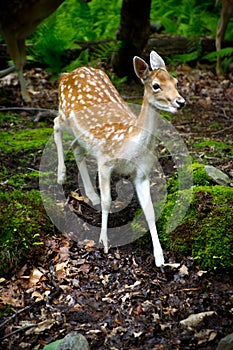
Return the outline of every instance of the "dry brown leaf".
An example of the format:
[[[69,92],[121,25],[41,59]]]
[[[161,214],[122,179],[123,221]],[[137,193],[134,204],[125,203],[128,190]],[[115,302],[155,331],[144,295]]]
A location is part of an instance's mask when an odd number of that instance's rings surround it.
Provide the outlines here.
[[[36,302],[43,300],[45,298],[41,295],[42,294],[37,291],[34,291],[31,296],[31,297],[35,297],[36,298],[35,301]]]
[[[29,286],[33,286],[37,284],[40,280],[43,275],[43,273],[38,269],[34,267],[33,268],[30,274],[29,285]]]
[[[39,323],[38,323],[37,327],[32,330],[35,332],[33,333],[38,334],[45,331],[46,330],[48,330],[52,328],[52,326],[57,322],[53,319],[47,319],[43,321]]]
[[[67,270],[66,272],[68,261],[65,262],[57,263],[55,266],[56,275],[59,280],[60,280],[64,279],[67,275]]]
[[[71,191],[71,196],[77,200],[78,201],[85,202],[83,203],[88,203],[89,201],[90,200],[86,197],[80,196],[76,193],[77,192]]]
[[[84,264],[79,267],[79,271],[81,271],[85,273],[88,273],[90,271],[91,267],[91,265],[89,264]]]
[[[68,246],[61,247],[59,253],[59,261],[63,262],[68,260],[70,256],[69,248],[69,244]]]

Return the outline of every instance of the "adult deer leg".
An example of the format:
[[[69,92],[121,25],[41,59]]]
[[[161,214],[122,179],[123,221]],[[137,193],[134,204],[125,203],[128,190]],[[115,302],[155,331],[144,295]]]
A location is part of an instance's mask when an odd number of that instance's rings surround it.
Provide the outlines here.
[[[217,51],[221,50],[221,44],[225,34],[228,24],[230,20],[233,15],[233,5],[227,2],[222,4],[221,16],[218,24],[216,36],[216,49]],[[217,62],[216,69],[217,75],[221,75],[222,73],[221,58],[219,57],[217,57]]]
[[[8,51],[14,63],[15,67],[14,67],[16,72],[17,72],[20,85],[21,89],[22,98],[23,98],[25,102],[30,102],[31,100],[26,88],[26,83],[23,74],[23,66],[25,65],[26,61],[26,55],[25,40],[23,39],[18,39],[13,36],[9,35],[6,34],[5,36],[7,44]],[[10,68],[13,70],[12,66]]]

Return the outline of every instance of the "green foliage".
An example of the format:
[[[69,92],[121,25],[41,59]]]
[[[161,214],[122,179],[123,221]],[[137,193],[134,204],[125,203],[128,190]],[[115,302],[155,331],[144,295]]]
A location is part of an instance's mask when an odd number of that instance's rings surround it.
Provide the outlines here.
[[[233,47],[226,47],[228,48],[224,48],[218,51],[215,51],[208,54],[204,56],[203,55],[203,59],[208,59],[210,61],[215,61],[217,57],[221,57],[219,58],[223,59],[227,57],[229,57],[233,55]]]
[[[213,0],[202,1],[194,0],[182,0],[178,2],[174,0],[169,0],[165,2],[161,0],[152,0],[151,13],[151,22],[157,22],[157,27],[162,28],[164,32],[189,38],[198,38],[210,36],[210,37],[215,38],[218,23],[220,16],[220,5],[215,7]],[[223,49],[217,53],[215,51],[201,58],[212,61],[216,61],[217,56],[225,60],[222,63],[223,71],[226,71],[228,66],[232,61],[232,57],[233,49],[231,47]],[[182,55],[176,55],[172,57],[172,62],[177,61],[185,63],[195,60],[201,57],[201,52],[199,47],[193,47],[190,44],[189,52]],[[233,22],[231,21],[228,25],[227,31],[225,35],[225,40],[231,40],[233,32]]]
[[[4,127],[5,124],[7,124],[7,125],[16,123],[18,119],[16,116],[11,115],[7,113],[0,113],[0,126]]]
[[[64,56],[65,50],[79,48],[78,41],[87,41],[111,39],[115,39],[115,33],[119,25],[120,17],[121,0],[115,1],[105,0],[103,1],[93,0],[89,3],[84,3],[83,1],[71,0],[67,0],[48,18],[40,24],[33,36],[34,46],[33,54],[36,59],[49,66],[53,72],[58,73],[64,68]],[[76,63],[76,68],[79,63],[86,64],[87,60],[87,53],[85,53],[83,57],[79,57]],[[105,49],[102,55],[102,58],[105,54]],[[100,47],[100,51],[104,47]]]
[[[203,2],[199,2],[195,0],[182,0],[178,2],[175,0],[169,0],[165,2],[161,0],[152,0],[151,15],[151,21],[159,21],[165,32],[168,33],[179,35],[187,37],[198,37],[202,35],[211,35],[213,38],[215,35],[216,29],[219,16],[218,10],[214,8],[214,2],[210,0]]]
[[[201,50],[199,49],[197,50],[196,50],[192,52],[180,55],[175,55],[172,57],[172,61],[174,62],[178,61],[176,62],[181,62],[185,64],[185,63],[193,61],[198,59],[201,55]]]
[[[204,168],[204,164],[196,163],[191,164],[191,169],[187,169],[192,173],[193,186],[208,186],[213,184],[213,180],[211,178],[207,173]],[[175,173],[172,177],[168,179],[167,184],[167,189],[168,193],[172,195],[178,191],[179,187],[178,179],[178,175],[179,174]]]
[[[116,39],[116,32],[119,26],[122,0],[116,0],[113,2],[109,0],[100,1],[96,0],[86,3],[81,0],[66,0],[52,15],[41,23],[31,38],[34,45],[31,53],[32,59],[39,61],[48,66],[50,70],[57,74],[66,69],[68,64],[65,51],[75,49],[81,49],[78,43],[86,41],[96,41],[112,39]],[[162,28],[165,33],[184,36],[190,38],[199,38],[205,36],[215,37],[217,25],[219,20],[220,6],[215,8],[213,0],[202,1],[196,0],[182,0],[178,2],[175,0],[168,0],[165,2],[161,0],[152,0],[150,17],[152,22],[157,22],[157,27]],[[68,70],[73,69],[81,65],[92,64],[97,65],[102,62],[107,58],[111,57],[112,48],[106,52],[106,47],[101,45],[97,49],[93,50],[86,49],[84,53],[78,50],[76,51],[78,56],[74,63],[68,66]],[[195,60],[200,57],[200,47],[194,47],[190,44],[190,51],[184,55],[177,55],[174,59],[185,63]],[[225,39],[231,39],[233,31],[233,23],[229,23]],[[218,54],[225,58],[232,54],[231,47]],[[215,52],[209,59],[216,59]]]
[[[6,273],[12,269],[17,267],[28,254],[32,254],[35,249],[34,246],[39,245],[43,245],[43,240],[45,233],[51,231],[52,226],[45,213],[42,203],[40,193],[39,191],[33,190],[25,193],[20,190],[16,190],[11,193],[4,192],[0,192],[0,200],[1,204],[0,211],[1,220],[0,225],[0,243],[1,247],[0,252],[0,258],[1,262],[0,271],[1,274]]]
[[[193,177],[193,182],[195,186],[209,186],[213,185],[213,181],[212,179],[207,173],[204,168],[204,164],[194,163],[193,165],[192,163]]]
[[[227,47],[222,49],[221,50],[212,52],[202,57],[203,60],[206,59],[210,61],[215,62],[218,57],[220,57],[222,62],[221,63],[223,72],[224,72],[228,69],[227,68],[233,60],[232,55],[233,57],[233,48],[231,47]]]
[[[92,52],[88,49],[83,50],[77,58],[64,68],[64,71],[69,72],[75,69],[80,66],[84,65],[95,66],[99,66],[101,65],[111,57],[113,51],[115,50],[116,44],[112,42],[104,42],[100,44],[99,44],[93,52]]]

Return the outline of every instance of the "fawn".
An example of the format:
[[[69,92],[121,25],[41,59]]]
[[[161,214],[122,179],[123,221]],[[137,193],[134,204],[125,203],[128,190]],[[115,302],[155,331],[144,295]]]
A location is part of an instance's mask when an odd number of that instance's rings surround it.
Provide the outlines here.
[[[135,73],[144,85],[144,95],[140,115],[136,117],[114,87],[105,73],[98,69],[85,67],[79,68],[70,73],[64,73],[61,77],[59,87],[59,113],[54,122],[54,137],[58,153],[58,183],[63,185],[66,175],[62,142],[62,131],[66,130],[72,133],[74,140],[72,144],[72,149],[83,181],[86,194],[94,205],[101,203],[102,215],[102,223],[99,241],[103,244],[105,253],[108,252],[107,226],[111,203],[110,180],[113,171],[130,176],[135,186],[137,195],[147,221],[152,238],[156,267],[164,264],[163,252],[159,240],[155,223],[155,215],[150,193],[149,175],[153,165],[153,159],[152,155],[156,142],[154,134],[156,127],[157,110],[162,110],[174,113],[185,105],[185,99],[177,92],[177,80],[167,72],[164,60],[153,50],[150,55],[150,63],[152,70],[151,72],[147,63],[137,56],[133,58],[133,62]],[[96,193],[91,183],[85,161],[85,152],[95,157],[97,161],[100,191],[100,198]]]
[[[221,50],[221,43],[224,37],[228,24],[230,20],[233,16],[233,0],[222,0],[221,16],[217,27],[216,36],[216,49],[217,51]],[[217,60],[216,71],[218,75],[221,75],[222,71],[221,64],[221,59],[218,55]],[[220,1],[221,0],[216,0],[216,6]]]

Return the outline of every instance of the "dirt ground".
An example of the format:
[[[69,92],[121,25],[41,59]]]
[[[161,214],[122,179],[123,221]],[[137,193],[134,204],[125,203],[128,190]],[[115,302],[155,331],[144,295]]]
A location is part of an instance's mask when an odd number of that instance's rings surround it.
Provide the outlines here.
[[[84,242],[74,242],[54,229],[45,239],[45,246],[40,250],[41,258],[34,262],[29,256],[19,271],[8,277],[0,279],[1,292],[0,303],[1,316],[0,331],[0,349],[41,349],[47,344],[63,337],[70,332],[82,333],[87,339],[91,349],[110,350],[134,349],[171,350],[198,349],[215,350],[220,339],[233,331],[233,288],[231,271],[217,272],[202,271],[189,256],[179,259],[170,252],[165,252],[165,259],[172,264],[161,269],[154,267],[151,243],[146,243],[141,250],[137,242],[126,246],[111,249],[107,256],[91,240]],[[183,66],[176,69],[180,92],[187,102],[185,109],[172,117],[172,122],[184,140],[191,155],[201,162],[214,165],[233,177],[232,165],[233,161],[227,154],[227,149],[217,150],[213,145],[204,149],[195,146],[202,141],[214,141],[232,145],[233,127],[232,107],[233,103],[233,77],[229,75],[219,79],[211,70],[201,69],[193,69]],[[57,81],[50,80],[50,75],[42,70],[33,68],[27,71],[33,103],[27,105],[23,103],[20,97],[17,81],[12,75],[0,83],[0,108],[5,114],[7,108],[22,108],[8,112],[18,114],[17,128],[25,129],[29,120],[36,125],[35,116],[46,122],[50,128],[53,124],[53,116],[37,108],[57,110]],[[123,97],[132,102],[137,101],[141,98],[143,90],[139,83],[122,84],[119,89]],[[16,172],[21,170],[16,157],[14,153],[1,157],[1,165]],[[203,312],[213,312],[188,326],[180,322],[192,314],[198,314]],[[40,155],[33,159],[27,154],[20,153],[29,166],[39,169]],[[32,182],[31,188],[38,188],[38,182]],[[9,123],[2,128],[8,131]],[[7,314],[7,304],[12,306]]]

